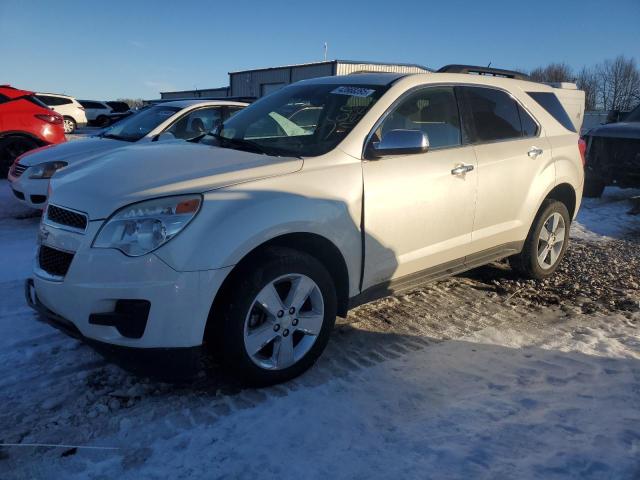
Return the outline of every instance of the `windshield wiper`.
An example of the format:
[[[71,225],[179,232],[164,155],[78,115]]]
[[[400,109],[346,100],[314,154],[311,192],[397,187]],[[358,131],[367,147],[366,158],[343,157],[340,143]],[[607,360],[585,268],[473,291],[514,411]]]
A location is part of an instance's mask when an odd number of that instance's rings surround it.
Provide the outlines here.
[[[136,141],[132,138],[130,138],[113,134],[108,133],[104,133],[100,135],[102,138],[106,138],[110,139],[126,141],[131,142]]]
[[[300,158],[299,156],[290,152],[276,148],[264,146],[256,142],[244,139],[234,138],[230,138],[222,136],[218,133],[211,132],[203,135],[203,136],[210,135],[217,139],[221,147],[226,148],[224,147],[248,151],[267,155],[280,157],[281,156],[286,156]]]

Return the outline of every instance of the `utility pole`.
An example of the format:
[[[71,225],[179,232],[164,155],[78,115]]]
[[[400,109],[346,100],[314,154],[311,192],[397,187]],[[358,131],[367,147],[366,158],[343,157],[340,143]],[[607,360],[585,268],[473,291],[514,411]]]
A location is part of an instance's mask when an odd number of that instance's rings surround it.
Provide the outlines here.
[[[324,44],[324,61],[327,61],[327,57],[328,45],[326,41]]]

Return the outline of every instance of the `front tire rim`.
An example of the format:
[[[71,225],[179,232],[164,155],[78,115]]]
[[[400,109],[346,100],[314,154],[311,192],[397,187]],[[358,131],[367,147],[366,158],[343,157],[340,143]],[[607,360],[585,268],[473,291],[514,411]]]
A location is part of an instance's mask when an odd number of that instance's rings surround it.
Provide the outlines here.
[[[246,353],[258,367],[268,370],[281,370],[295,365],[309,352],[317,340],[324,322],[324,304],[322,294],[319,287],[311,278],[301,274],[285,274],[268,283],[254,298],[244,322],[244,344]]]
[[[554,212],[547,218],[543,224],[539,234],[537,252],[537,260],[538,264],[543,270],[547,270],[555,266],[559,259],[563,248],[567,231],[565,221],[563,217],[560,213]]]
[[[67,133],[71,133],[74,129],[73,123],[71,120],[65,119],[64,122],[64,132]]]

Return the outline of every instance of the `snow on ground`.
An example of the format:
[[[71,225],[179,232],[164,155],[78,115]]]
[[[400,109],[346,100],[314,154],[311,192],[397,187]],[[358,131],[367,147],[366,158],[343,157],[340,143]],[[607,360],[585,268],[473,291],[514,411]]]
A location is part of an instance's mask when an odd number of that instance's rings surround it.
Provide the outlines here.
[[[5,183],[0,184],[0,347],[0,443],[22,445],[0,447],[0,479],[139,478],[397,478],[640,479],[640,313],[631,311],[585,315],[576,305],[537,306],[518,297],[501,295],[471,276],[450,279],[412,293],[362,306],[337,326],[326,353],[306,375],[283,385],[259,390],[239,388],[217,371],[188,385],[174,386],[132,375],[104,360],[88,347],[40,323],[22,300],[22,279],[27,275],[34,249],[37,218],[15,219]],[[603,199],[586,201],[573,234],[588,240],[626,238],[638,229],[639,216],[627,216],[626,192],[608,188]],[[32,444],[59,445],[40,448]]]
[[[632,209],[631,198],[640,196],[640,189],[623,189],[612,187],[605,189],[602,198],[583,198],[576,221],[572,226],[572,233],[574,237],[587,239],[596,241],[609,238],[631,238],[640,239],[640,215],[633,216],[629,213]]]

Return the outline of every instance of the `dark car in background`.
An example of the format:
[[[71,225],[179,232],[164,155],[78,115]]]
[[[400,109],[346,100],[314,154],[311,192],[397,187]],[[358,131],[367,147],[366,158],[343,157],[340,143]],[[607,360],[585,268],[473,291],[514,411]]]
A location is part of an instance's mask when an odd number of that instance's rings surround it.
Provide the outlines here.
[[[123,101],[107,101],[103,103],[105,103],[110,107],[112,111],[109,117],[110,123],[112,124],[120,120],[129,116],[134,113],[130,108],[129,104]]]
[[[6,178],[9,168],[17,157],[30,150],[47,145],[56,144],[66,141],[63,124],[63,116],[53,111],[35,96],[34,92],[17,89],[8,85],[0,85],[0,178]]]
[[[600,197],[606,186],[616,185],[623,188],[640,187],[640,105],[622,117],[620,121],[599,126],[588,131],[584,137],[586,144],[586,158],[584,196],[589,197]]]

